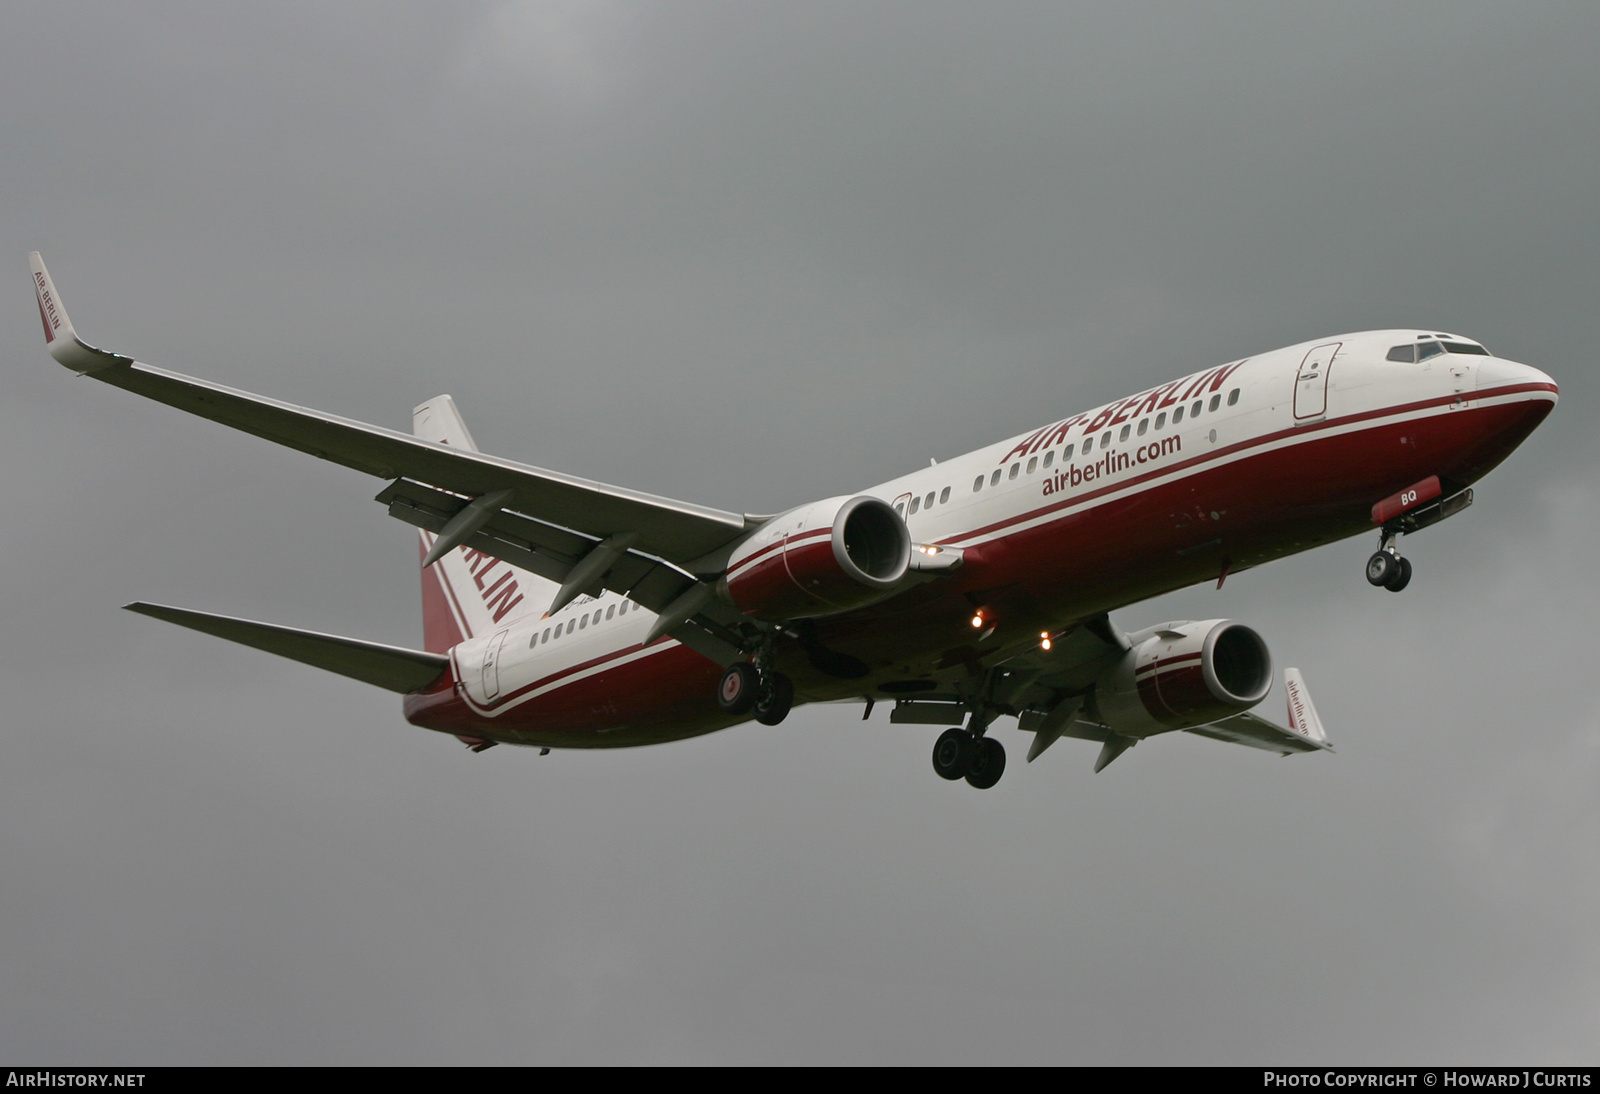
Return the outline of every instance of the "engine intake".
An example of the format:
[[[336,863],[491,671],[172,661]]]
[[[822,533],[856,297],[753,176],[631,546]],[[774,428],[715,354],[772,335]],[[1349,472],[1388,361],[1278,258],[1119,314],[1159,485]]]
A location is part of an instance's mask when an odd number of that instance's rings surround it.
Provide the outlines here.
[[[862,607],[885,597],[905,575],[910,564],[911,538],[903,520],[886,501],[864,496],[823,500],[775,517],[733,552],[723,584],[727,597],[746,615],[776,621],[827,615]]]
[[[1140,737],[1170,730],[1192,728],[1237,714],[1259,703],[1270,690],[1273,676],[1270,653],[1261,637],[1249,627],[1227,620],[1169,623],[1129,636],[1133,647],[1095,682],[1095,700],[1102,721],[1123,736]]]

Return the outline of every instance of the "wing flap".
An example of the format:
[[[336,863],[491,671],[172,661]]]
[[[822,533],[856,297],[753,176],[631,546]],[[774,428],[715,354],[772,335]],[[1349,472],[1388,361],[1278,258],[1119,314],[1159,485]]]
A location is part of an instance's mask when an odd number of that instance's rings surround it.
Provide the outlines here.
[[[573,568],[602,541],[502,508],[462,544],[558,583],[564,583]],[[658,614],[666,610],[699,579],[666,561],[631,549],[622,553],[584,592],[595,595],[608,588]],[[470,503],[470,499],[402,478],[377,495],[377,500],[388,505],[390,514],[425,531],[437,532]],[[735,608],[714,600],[667,634],[712,660],[725,665],[741,657],[741,646],[729,629],[742,621]]]
[[[450,663],[445,655],[167,606],[136,602],[124,606],[131,611],[274,654],[402,694],[419,690],[436,681]]]
[[[574,566],[602,541],[516,512],[501,509],[462,544],[558,583],[564,582]],[[626,596],[653,611],[660,612],[697,579],[692,575],[663,560],[629,549],[605,570],[585,592],[595,595],[605,588]],[[388,505],[391,516],[437,534],[471,499],[402,478],[377,495],[376,500]]]

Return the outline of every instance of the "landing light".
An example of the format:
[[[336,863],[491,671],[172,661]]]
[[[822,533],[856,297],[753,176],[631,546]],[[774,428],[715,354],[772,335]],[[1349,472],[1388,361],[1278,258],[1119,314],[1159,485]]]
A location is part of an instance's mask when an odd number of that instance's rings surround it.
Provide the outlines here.
[[[973,628],[981,628],[984,624],[985,621],[982,612],[977,612],[970,621]]]
[[[1047,651],[1051,649],[1052,643],[1050,634],[1047,630],[1046,632],[1041,632],[1041,649]]]

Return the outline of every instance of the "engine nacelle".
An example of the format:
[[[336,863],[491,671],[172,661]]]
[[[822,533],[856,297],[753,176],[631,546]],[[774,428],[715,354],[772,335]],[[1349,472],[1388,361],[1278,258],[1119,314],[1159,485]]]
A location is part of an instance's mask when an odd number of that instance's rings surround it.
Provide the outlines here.
[[[732,553],[723,585],[727,597],[746,615],[774,621],[822,616],[862,607],[882,598],[905,576],[910,563],[911,537],[903,519],[885,501],[865,496],[839,497],[816,502],[773,518]]]
[[[1264,642],[1254,630],[1228,620],[1168,623],[1129,635],[1132,646],[1118,663],[1103,671],[1096,682],[1094,695],[1101,721],[1123,736],[1140,737],[1170,730],[1192,728],[1243,712],[1261,701],[1270,689],[1273,676],[1271,657]]]

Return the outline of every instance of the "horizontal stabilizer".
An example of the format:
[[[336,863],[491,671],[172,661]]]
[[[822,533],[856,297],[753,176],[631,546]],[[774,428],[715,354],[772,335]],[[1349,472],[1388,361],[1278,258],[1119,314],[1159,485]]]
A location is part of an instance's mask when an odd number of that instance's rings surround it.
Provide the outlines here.
[[[173,607],[137,602],[125,605],[126,609],[355,679],[387,690],[404,693],[420,690],[435,681],[447,669],[450,660],[444,655]]]

